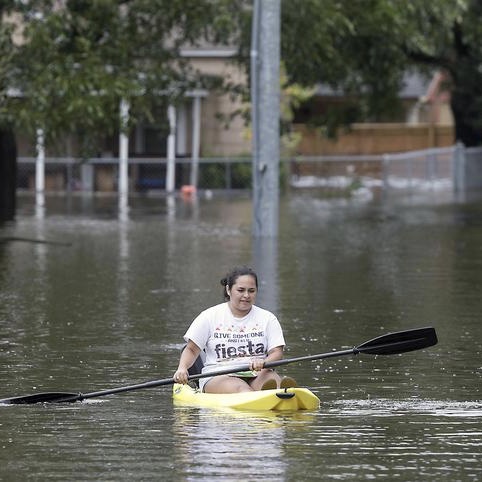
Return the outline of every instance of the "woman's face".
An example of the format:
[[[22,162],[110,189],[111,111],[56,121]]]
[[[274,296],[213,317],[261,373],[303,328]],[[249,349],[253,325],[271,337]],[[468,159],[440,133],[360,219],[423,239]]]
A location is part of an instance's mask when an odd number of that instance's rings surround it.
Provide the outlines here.
[[[250,311],[253,304],[255,303],[257,291],[255,278],[250,275],[242,275],[237,278],[231,289],[227,288],[227,292],[230,297],[229,304],[232,314],[238,317],[243,317]]]

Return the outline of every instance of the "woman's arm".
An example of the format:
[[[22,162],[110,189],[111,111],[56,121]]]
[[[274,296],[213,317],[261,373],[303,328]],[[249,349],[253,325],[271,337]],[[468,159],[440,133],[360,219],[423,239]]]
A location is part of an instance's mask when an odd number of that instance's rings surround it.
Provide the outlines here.
[[[193,364],[199,355],[201,350],[195,343],[189,340],[181,355],[178,367],[173,377],[176,382],[184,384],[188,382],[188,370]]]

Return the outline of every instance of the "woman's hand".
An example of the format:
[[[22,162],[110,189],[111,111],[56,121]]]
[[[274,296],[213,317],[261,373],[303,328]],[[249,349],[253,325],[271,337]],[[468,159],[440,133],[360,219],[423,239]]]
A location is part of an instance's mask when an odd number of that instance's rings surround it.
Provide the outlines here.
[[[178,368],[175,373],[174,372],[173,378],[176,383],[186,384],[188,381],[188,369]]]
[[[251,358],[250,361],[250,369],[257,372],[262,370],[264,366],[265,359],[263,358]]]
[[[283,347],[279,346],[272,349],[268,352],[268,356],[266,358],[260,357],[252,357],[250,360],[250,369],[254,371],[261,371],[264,367],[265,362],[269,361],[270,362],[279,360],[283,358]]]

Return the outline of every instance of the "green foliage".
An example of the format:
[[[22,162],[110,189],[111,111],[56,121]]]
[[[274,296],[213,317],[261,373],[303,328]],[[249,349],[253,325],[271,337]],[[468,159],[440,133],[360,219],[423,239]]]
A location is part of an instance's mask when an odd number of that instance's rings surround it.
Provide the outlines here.
[[[313,96],[315,92],[315,88],[303,86],[297,83],[290,83],[286,74],[286,70],[283,63],[280,69],[281,96],[280,103],[280,125],[281,141],[280,152],[282,157],[288,157],[293,155],[296,151],[296,149],[301,141],[301,134],[293,131],[291,127],[294,119],[294,113],[303,103],[307,103]]]
[[[199,181],[198,183],[200,188],[221,189],[231,188],[234,189],[247,189],[251,187],[252,183],[252,172],[251,163],[247,161],[246,162],[220,163],[201,164],[199,171]]]
[[[199,172],[198,187],[202,189],[204,188],[221,189],[225,188],[226,186],[225,172],[226,166],[225,164],[217,163],[211,164],[201,164],[199,168]]]
[[[344,0],[304,0],[300,2],[282,0],[282,55],[291,81],[304,85],[325,84],[349,98],[349,103],[341,109],[334,109],[314,121],[324,126],[328,133],[333,133],[342,124],[363,120],[382,121],[389,119],[395,109],[399,108],[398,95],[405,72],[415,69],[423,73],[432,73],[438,69],[450,74],[447,87],[451,90],[457,137],[467,145],[482,144],[482,26],[480,22],[482,7],[480,0]]]
[[[0,24],[0,127],[6,124],[11,124],[12,118],[7,107],[8,94],[11,89],[12,83],[12,65],[13,51],[12,38],[13,26],[11,22],[2,21]],[[0,16],[7,12],[4,4],[0,9]]]
[[[243,189],[250,188],[252,184],[252,167],[251,163],[235,163],[231,166],[232,176],[232,188],[239,188]]]
[[[33,132],[39,127],[44,127],[49,141],[79,134],[91,143],[119,127],[119,99],[129,100],[132,123],[142,119],[154,120],[156,109],[163,109],[167,101],[176,104],[191,87],[222,88],[248,99],[249,92],[244,85],[233,84],[227,79],[203,76],[193,69],[180,54],[180,46],[221,44],[239,45],[239,61],[243,62],[249,75],[252,0],[66,0],[60,3],[54,0],[6,0],[0,3],[0,12],[21,15],[24,40],[15,46],[10,42],[12,26],[3,15],[0,25],[0,121],[13,121],[24,132]],[[390,120],[399,106],[398,93],[402,85],[404,72],[413,69],[428,73],[441,69],[448,74],[447,88],[451,90],[457,137],[467,145],[482,144],[482,1],[474,0],[282,0],[281,56],[287,71],[283,91],[288,94],[288,117],[282,121],[282,132],[289,132],[289,116],[297,97],[303,97],[304,90],[322,84],[344,95],[348,102],[341,108],[329,110],[316,121],[329,133],[335,133],[339,126],[362,120],[379,121]],[[6,95],[8,86],[22,90],[22,98],[9,99]],[[295,149],[297,138],[287,138],[287,150]]]
[[[213,79],[204,77],[192,69],[180,53],[180,47],[208,41],[227,42],[233,28],[237,2],[222,0],[199,1],[195,0],[67,0],[60,9],[54,0],[31,0],[17,3],[17,13],[22,13],[23,42],[17,46],[9,63],[11,72],[15,74],[9,81],[21,90],[23,96],[5,106],[22,130],[33,133],[40,126],[44,128],[49,142],[79,133],[88,136],[92,142],[120,126],[119,103],[122,98],[129,102],[132,124],[141,118],[154,119],[154,110],[163,102],[177,103],[187,89],[212,85]]]

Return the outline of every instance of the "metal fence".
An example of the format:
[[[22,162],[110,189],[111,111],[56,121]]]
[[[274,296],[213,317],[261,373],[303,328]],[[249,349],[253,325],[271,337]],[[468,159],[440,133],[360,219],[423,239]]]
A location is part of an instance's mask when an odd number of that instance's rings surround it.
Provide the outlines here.
[[[458,146],[375,156],[321,156],[311,157],[301,156],[281,160],[280,174],[283,184],[295,188],[321,187],[346,189],[355,186],[378,187],[386,189],[461,189],[482,187],[482,148],[466,148]],[[70,158],[45,158],[45,192],[58,191],[118,192],[119,162],[117,158],[96,158],[85,160]],[[198,189],[220,190],[251,189],[251,158],[200,158],[198,166]],[[129,193],[162,192],[166,189],[166,178],[167,160],[156,158],[129,158]],[[18,158],[18,190],[35,191],[36,158]],[[179,157],[175,162],[175,183],[176,189],[189,184],[192,159]]]
[[[45,192],[75,191],[114,192],[118,191],[119,169],[119,160],[115,158],[94,158],[83,160],[72,158],[46,158],[44,162]],[[246,189],[251,187],[251,158],[203,158],[198,161],[198,189]],[[142,192],[162,191],[166,189],[167,160],[160,158],[130,158],[128,162],[129,193]],[[18,159],[17,180],[17,186],[19,190],[31,191],[35,190],[36,168],[36,159],[31,157],[22,157]],[[190,183],[191,159],[177,158],[175,164],[175,184],[178,189],[182,186]]]
[[[383,156],[383,185],[387,188],[453,189],[455,178],[455,158],[456,146],[448,148],[437,148],[420,151],[396,154],[387,154]]]
[[[292,184],[298,187],[321,186],[345,188],[356,185],[363,185],[369,187],[382,187],[386,189],[393,189],[438,188],[445,189],[453,187],[454,179],[455,147],[432,149],[403,153],[367,156],[341,156],[299,157],[294,162],[294,169],[292,169]]]

